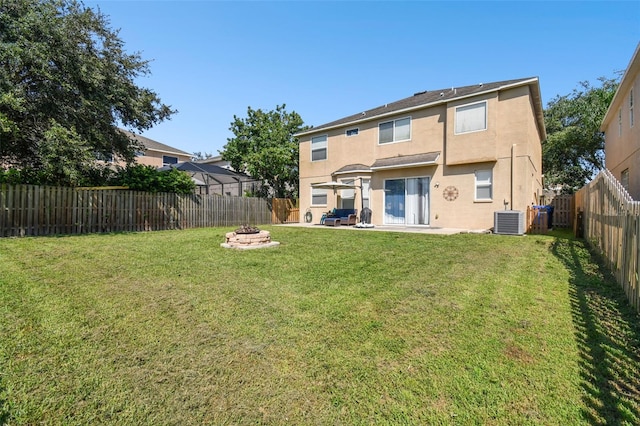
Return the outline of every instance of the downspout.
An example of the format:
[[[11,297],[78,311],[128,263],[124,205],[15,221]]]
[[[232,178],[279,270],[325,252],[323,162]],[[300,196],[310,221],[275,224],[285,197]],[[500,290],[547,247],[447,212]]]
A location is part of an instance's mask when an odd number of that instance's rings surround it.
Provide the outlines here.
[[[511,166],[510,187],[510,200],[511,210],[514,210],[514,204],[513,206],[514,196],[514,188],[515,158],[515,154],[516,144],[512,144],[511,151]]]

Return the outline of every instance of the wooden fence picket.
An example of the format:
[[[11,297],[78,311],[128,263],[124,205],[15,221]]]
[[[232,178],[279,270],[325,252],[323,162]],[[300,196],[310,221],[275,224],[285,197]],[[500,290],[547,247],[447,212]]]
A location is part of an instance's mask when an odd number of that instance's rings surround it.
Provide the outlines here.
[[[631,305],[640,313],[640,285],[638,276],[640,264],[640,202],[632,200],[628,193],[608,170],[603,170],[588,184],[575,194],[574,200],[576,212],[582,212],[583,218],[583,234],[585,241],[602,255],[611,271],[624,291]],[[578,230],[579,224],[575,224],[574,230]]]
[[[167,193],[154,194],[128,190],[67,188],[46,186],[22,185],[4,185],[0,186],[0,237],[67,234],[82,234],[100,232],[141,231],[179,229],[218,226],[237,226],[244,224],[262,225],[271,223],[271,212],[265,199],[212,195],[183,195]]]

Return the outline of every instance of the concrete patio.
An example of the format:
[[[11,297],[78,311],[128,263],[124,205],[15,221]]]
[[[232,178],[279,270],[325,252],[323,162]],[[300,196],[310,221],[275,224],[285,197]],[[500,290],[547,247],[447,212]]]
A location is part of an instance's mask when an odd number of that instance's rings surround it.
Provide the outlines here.
[[[371,228],[359,228],[352,226],[325,226],[320,224],[300,223],[289,223],[285,224],[274,224],[274,226],[291,227],[298,227],[324,229],[351,230],[361,232],[370,232],[374,231],[391,232],[417,233],[426,234],[451,235],[465,233],[490,233],[490,230],[475,230],[452,228],[444,228],[424,226],[412,226],[390,225],[377,225]]]

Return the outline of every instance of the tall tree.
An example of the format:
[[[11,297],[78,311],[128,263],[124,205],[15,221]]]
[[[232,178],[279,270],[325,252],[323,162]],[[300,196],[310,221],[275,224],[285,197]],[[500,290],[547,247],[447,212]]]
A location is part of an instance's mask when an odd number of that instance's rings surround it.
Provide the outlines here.
[[[139,53],[127,54],[117,31],[110,28],[108,18],[100,12],[87,8],[76,0],[0,0],[0,162],[22,168],[33,168],[45,174],[50,170],[52,183],[73,183],[88,163],[86,159],[98,153],[106,156],[114,155],[132,162],[139,144],[118,130],[117,125],[139,133],[170,117],[175,111],[163,104],[155,92],[137,85],[134,80],[149,73],[148,61],[142,59]]]
[[[562,187],[562,192],[574,192],[585,184],[600,170],[604,167],[604,135],[600,130],[600,126],[617,88],[618,80],[601,77],[599,87],[592,86],[586,81],[579,83],[579,88],[574,89],[570,95],[558,96],[549,102],[544,114],[547,138],[543,143],[543,170],[546,187]]]
[[[285,103],[271,111],[254,110],[248,106],[246,118],[240,118],[234,115],[234,120],[231,124],[230,130],[234,133],[235,137],[229,138],[221,153],[224,160],[230,161],[232,167],[237,171],[246,173],[255,179],[265,181],[269,186],[259,195],[266,196],[269,189],[274,197],[282,198],[287,197],[297,197],[299,182],[298,154],[299,150],[298,139],[292,135],[306,129],[300,116],[295,111],[287,113]]]

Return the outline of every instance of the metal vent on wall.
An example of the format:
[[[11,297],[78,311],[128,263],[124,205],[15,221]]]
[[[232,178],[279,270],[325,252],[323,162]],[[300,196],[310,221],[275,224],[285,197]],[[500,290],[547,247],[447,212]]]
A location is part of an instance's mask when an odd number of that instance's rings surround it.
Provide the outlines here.
[[[523,235],[525,231],[524,226],[524,212],[512,210],[506,210],[502,211],[494,211],[494,234]]]

